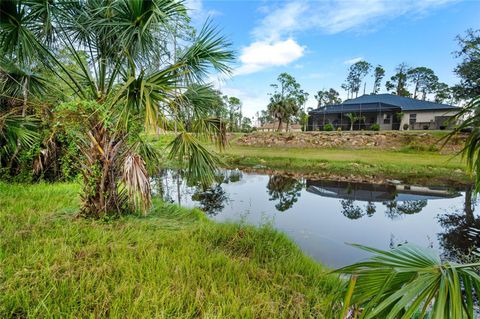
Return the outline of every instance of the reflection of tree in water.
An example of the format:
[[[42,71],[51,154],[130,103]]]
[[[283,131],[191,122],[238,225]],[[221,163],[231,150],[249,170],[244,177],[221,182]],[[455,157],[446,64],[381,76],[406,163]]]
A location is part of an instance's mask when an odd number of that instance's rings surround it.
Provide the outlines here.
[[[359,205],[355,204],[355,200],[342,200],[341,202],[342,210],[342,214],[346,217],[350,219],[355,220],[360,218],[366,215],[370,217],[374,215],[376,211],[376,207],[374,203],[370,201],[367,204],[364,208]]]
[[[400,203],[395,200],[391,201],[388,201],[381,203],[386,206],[385,215],[391,219],[399,218],[399,216],[407,214],[408,215],[420,213],[427,204],[427,200],[406,201]]]
[[[474,216],[475,203],[472,199],[473,192],[471,187],[465,192],[465,201],[463,211],[459,211],[452,213],[438,216],[439,223],[444,228],[444,232],[438,234],[439,241],[443,249],[443,254],[446,259],[462,262],[471,262],[468,259],[472,252],[479,249],[480,245],[480,235],[477,230],[480,229],[480,218]]]
[[[275,206],[277,210],[281,211],[285,211],[291,208],[301,195],[301,191],[303,187],[303,183],[293,178],[287,176],[277,175],[272,175],[274,176],[269,176],[269,180],[267,185],[268,193],[271,201],[279,201]]]
[[[233,183],[237,182],[241,180],[243,176],[241,171],[235,170],[227,170],[218,173],[215,178],[217,184],[213,186],[205,188],[198,186],[197,187],[194,194],[192,196],[192,201],[198,201],[200,205],[200,209],[209,215],[215,215],[222,211],[225,205],[225,202],[229,199],[226,192],[224,190],[221,185],[224,184]]]
[[[407,201],[400,203],[394,200],[395,201],[388,201],[381,203],[386,206],[385,215],[390,218],[393,219],[397,218],[402,215],[407,214],[407,215],[419,213],[427,204],[426,200],[411,201]],[[341,200],[342,214],[346,217],[353,220],[361,218],[364,216],[372,217],[376,211],[376,207],[374,203],[369,201],[365,207],[355,204],[355,200]]]
[[[229,199],[226,193],[221,186],[221,184],[217,184],[217,185],[204,190],[198,189],[192,196],[192,200],[200,202],[200,209],[204,211],[206,214],[214,216],[220,212],[224,207],[225,202]]]

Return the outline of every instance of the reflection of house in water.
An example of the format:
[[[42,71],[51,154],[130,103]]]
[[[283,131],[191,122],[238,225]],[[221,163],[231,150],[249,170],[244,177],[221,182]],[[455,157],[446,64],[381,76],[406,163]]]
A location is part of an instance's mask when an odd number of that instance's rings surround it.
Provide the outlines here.
[[[381,202],[394,200],[401,201],[407,201],[428,200],[444,198],[452,198],[460,196],[458,192],[440,188],[418,186],[385,184],[354,183],[343,181],[317,180],[307,180],[306,184],[306,188],[308,192],[316,194],[325,197],[339,198],[349,200],[376,202]]]

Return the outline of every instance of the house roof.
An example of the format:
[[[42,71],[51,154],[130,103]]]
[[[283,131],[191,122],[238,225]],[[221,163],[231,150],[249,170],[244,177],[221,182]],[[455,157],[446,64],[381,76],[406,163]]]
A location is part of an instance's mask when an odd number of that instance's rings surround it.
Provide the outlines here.
[[[342,104],[334,105],[330,105],[326,108],[322,108],[312,111],[314,113],[319,112],[324,113],[353,112],[361,108],[362,112],[375,111],[381,108],[384,111],[389,110],[399,109],[403,111],[441,110],[445,110],[446,111],[459,108],[455,106],[410,98],[391,94],[371,94],[369,95],[364,95],[354,99],[344,101]]]

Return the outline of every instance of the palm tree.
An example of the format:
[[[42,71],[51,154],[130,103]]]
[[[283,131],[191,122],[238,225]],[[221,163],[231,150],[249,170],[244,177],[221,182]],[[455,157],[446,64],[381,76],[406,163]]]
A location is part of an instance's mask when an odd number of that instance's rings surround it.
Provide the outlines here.
[[[66,108],[78,112],[84,126],[79,131],[78,146],[85,158],[82,167],[85,189],[83,195],[83,210],[87,215],[97,216],[124,210],[119,204],[122,190],[126,188],[130,202],[138,203],[138,197],[148,200],[149,183],[144,160],[158,158],[150,147],[147,157],[133,146],[140,135],[135,130],[141,117],[145,127],[167,127],[172,120],[177,123],[179,131],[171,146],[170,157],[187,161],[187,172],[204,183],[212,182],[218,159],[200,144],[201,137],[214,136],[221,147],[223,143],[221,136],[223,126],[218,120],[199,116],[192,119],[191,126],[187,127],[178,121],[179,96],[195,83],[203,83],[211,71],[229,74],[230,70],[228,63],[234,58],[229,42],[216,31],[208,22],[190,42],[173,54],[170,40],[175,29],[172,25],[186,20],[187,14],[183,3],[173,0],[115,0],[107,2],[98,0],[79,1],[5,1],[0,8],[2,22],[0,26],[0,52],[11,64],[13,60],[22,65],[43,65],[53,74],[50,80],[65,83],[71,90],[75,98],[93,102],[68,104]],[[57,54],[59,48],[69,53],[78,71],[73,71]],[[182,103],[181,107],[188,107],[195,115],[198,104]],[[92,111],[92,106],[101,109],[98,113]],[[67,118],[65,107],[60,117]],[[85,112],[93,112],[91,118]],[[98,166],[98,170],[90,169]]]
[[[475,269],[480,263],[464,265],[446,262],[442,263],[440,257],[431,249],[424,248],[409,244],[405,244],[389,251],[385,251],[359,245],[355,246],[374,254],[368,261],[361,262],[336,270],[336,272],[349,276],[350,280],[345,296],[342,313],[338,318],[413,318],[425,318],[428,312],[431,319],[450,318],[474,318],[474,291],[478,297],[480,290],[480,278]]]
[[[354,123],[358,120],[358,117],[353,113],[348,113],[347,115],[346,113],[346,117],[350,120],[350,131],[353,131],[353,127]]]
[[[281,98],[281,96],[277,94],[275,94],[270,98],[270,102],[267,107],[268,111],[272,117],[278,121],[278,126],[277,131],[281,131],[283,122],[286,118],[288,115],[287,105],[285,104],[285,100]]]
[[[35,118],[28,116],[20,116],[18,110],[13,109],[9,111],[0,113],[0,163],[1,167],[12,168],[12,162],[16,159],[18,152],[21,147],[32,147],[38,138],[37,125]]]

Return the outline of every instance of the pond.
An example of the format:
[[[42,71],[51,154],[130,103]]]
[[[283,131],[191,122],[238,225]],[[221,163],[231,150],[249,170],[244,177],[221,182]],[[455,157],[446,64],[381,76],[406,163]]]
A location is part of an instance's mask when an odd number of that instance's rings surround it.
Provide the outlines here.
[[[464,254],[480,243],[480,239],[471,236],[471,228],[480,229],[480,218],[474,211],[475,204],[471,189],[454,189],[447,187],[434,187],[405,185],[398,181],[385,184],[353,183],[344,181],[320,180],[312,180],[281,175],[268,175],[256,173],[246,173],[238,170],[224,171],[218,176],[216,184],[206,190],[193,186],[189,186],[179,171],[165,170],[151,181],[155,195],[187,207],[198,207],[205,211],[211,219],[222,222],[229,221],[260,225],[267,223],[286,234],[299,245],[304,252],[320,262],[331,267],[338,267],[364,260],[368,254],[347,244],[355,243],[382,249],[387,249],[406,242],[434,248],[446,259],[455,260],[459,254]]]

